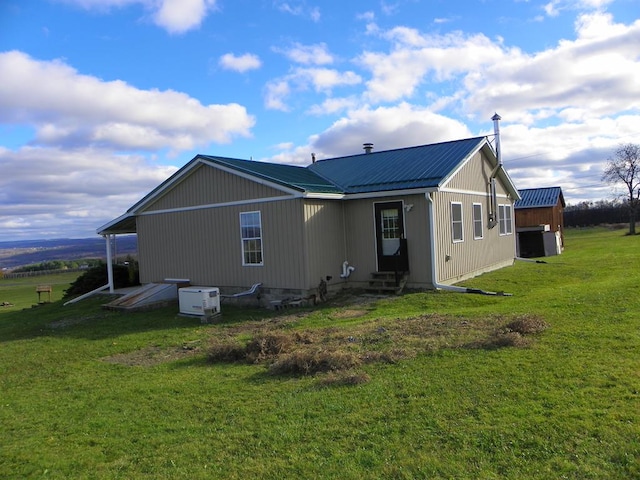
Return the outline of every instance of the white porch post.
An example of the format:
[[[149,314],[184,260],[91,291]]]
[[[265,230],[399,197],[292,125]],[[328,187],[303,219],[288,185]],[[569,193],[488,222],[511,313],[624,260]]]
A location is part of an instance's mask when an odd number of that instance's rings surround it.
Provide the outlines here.
[[[113,269],[112,260],[111,237],[110,233],[106,235],[103,235],[106,241],[107,267],[108,280],[109,292],[114,293]]]

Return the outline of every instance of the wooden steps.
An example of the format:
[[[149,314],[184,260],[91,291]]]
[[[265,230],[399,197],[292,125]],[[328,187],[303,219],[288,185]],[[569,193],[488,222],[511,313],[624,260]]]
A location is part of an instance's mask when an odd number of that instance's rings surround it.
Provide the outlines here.
[[[397,295],[402,292],[406,284],[408,277],[408,272],[404,272],[396,274],[395,272],[372,272],[368,287],[366,287],[366,291],[371,293],[386,294],[393,294]]]

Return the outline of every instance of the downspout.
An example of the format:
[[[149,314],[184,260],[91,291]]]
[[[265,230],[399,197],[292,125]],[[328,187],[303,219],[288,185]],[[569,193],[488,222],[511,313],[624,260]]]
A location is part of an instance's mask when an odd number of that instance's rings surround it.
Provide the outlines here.
[[[436,233],[434,219],[434,209],[433,204],[434,202],[432,196],[433,192],[426,192],[425,196],[428,206],[429,227],[430,237],[430,246],[431,272],[432,284],[435,289],[440,289],[453,291],[461,293],[469,293],[467,288],[448,285],[438,283],[438,276],[436,256]]]
[[[436,257],[436,239],[434,217],[434,212],[432,192],[426,192],[425,196],[428,206],[430,241],[431,273],[433,289],[439,289],[462,293],[471,293],[487,295],[511,296],[511,294],[502,292],[490,292],[479,289],[474,289],[466,287],[462,287],[442,284],[438,282],[438,275]]]

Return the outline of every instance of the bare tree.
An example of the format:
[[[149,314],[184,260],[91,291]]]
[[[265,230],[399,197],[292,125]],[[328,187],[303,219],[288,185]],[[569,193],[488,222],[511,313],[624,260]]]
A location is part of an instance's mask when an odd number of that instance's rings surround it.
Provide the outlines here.
[[[622,144],[618,147],[613,156],[608,159],[602,178],[605,181],[611,184],[615,184],[624,183],[627,191],[624,196],[629,212],[629,234],[634,235],[636,231],[635,227],[636,217],[640,204],[640,145],[628,143],[630,144]]]

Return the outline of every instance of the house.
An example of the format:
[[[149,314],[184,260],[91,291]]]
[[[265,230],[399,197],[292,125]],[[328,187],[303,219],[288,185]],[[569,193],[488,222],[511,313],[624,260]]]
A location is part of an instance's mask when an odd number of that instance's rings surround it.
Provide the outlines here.
[[[518,247],[518,255],[524,257],[540,257],[560,254],[564,247],[564,221],[563,214],[566,204],[560,187],[543,188],[523,189],[519,190],[521,198],[515,202],[515,217]]]
[[[198,155],[121,216],[96,230],[107,239],[116,234],[137,233],[141,283],[157,282],[169,278],[187,279],[194,285],[218,286],[223,293],[235,293],[261,282],[265,298],[312,295],[323,283],[329,292],[348,287],[409,288],[424,289],[441,288],[490,270],[513,264],[516,253],[513,207],[520,195],[499,160],[499,134],[496,120],[495,149],[486,136],[378,152],[367,143],[363,154],[311,161],[306,167],[204,155]]]

